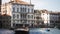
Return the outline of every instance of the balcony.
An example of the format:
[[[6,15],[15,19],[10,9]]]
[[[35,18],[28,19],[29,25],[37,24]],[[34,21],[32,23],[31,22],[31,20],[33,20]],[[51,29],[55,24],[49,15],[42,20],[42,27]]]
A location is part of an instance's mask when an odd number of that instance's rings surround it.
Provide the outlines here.
[[[27,12],[21,12],[19,13],[26,14],[27,14]]]
[[[27,18],[19,18],[22,20],[27,20]]]

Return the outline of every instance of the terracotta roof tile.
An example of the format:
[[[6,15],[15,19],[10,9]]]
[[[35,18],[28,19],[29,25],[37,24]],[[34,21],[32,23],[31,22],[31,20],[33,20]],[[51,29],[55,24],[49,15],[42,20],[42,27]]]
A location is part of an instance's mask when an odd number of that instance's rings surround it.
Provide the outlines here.
[[[8,3],[13,3],[24,4],[30,4],[28,3],[23,1],[13,2],[15,1],[11,1]]]

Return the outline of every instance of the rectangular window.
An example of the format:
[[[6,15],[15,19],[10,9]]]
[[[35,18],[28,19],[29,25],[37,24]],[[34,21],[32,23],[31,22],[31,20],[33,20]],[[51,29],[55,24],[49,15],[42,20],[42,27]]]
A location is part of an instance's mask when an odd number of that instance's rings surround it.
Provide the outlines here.
[[[28,12],[29,14],[30,10],[28,7]]]
[[[13,7],[13,12],[15,12],[15,7]]]
[[[31,10],[32,12],[33,14],[33,9]]]
[[[19,18],[19,14],[17,14],[17,18]]]
[[[20,11],[22,12],[23,10],[21,6],[20,10],[21,9]]]
[[[32,20],[33,19],[33,15],[31,15]]]
[[[24,8],[23,7],[23,12],[25,12]]]
[[[13,14],[13,19],[15,19],[15,14]]]
[[[30,18],[30,15],[28,15],[28,18]]]
[[[31,21],[32,23],[34,22],[32,21]]]
[[[19,12],[19,8],[17,8],[17,12]]]
[[[13,23],[15,23],[15,20],[13,20]]]
[[[19,20],[17,20],[17,23],[19,23]]]
[[[34,18],[35,20],[35,17]]]
[[[29,23],[30,23],[29,19],[28,22]]]
[[[21,18],[23,18],[23,14],[21,14]]]
[[[26,13],[26,9],[25,7],[25,11]]]

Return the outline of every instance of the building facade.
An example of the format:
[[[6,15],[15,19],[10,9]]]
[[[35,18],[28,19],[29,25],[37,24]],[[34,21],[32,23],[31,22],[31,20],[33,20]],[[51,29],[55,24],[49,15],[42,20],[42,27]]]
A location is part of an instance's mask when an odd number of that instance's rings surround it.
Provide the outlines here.
[[[5,13],[11,16],[11,27],[20,27],[22,23],[23,24],[26,25],[24,24],[29,25],[30,25],[34,23],[35,22],[34,19],[34,15],[33,17],[34,13],[33,15],[34,11],[34,5],[32,4],[30,4],[26,2],[19,0],[12,0],[8,3],[6,3],[2,5],[2,11],[1,9],[2,12],[0,13],[5,14]]]
[[[60,23],[60,17],[59,19],[60,15],[60,12],[56,12],[45,10],[41,10],[42,14],[41,12],[41,16],[43,20],[43,21],[45,24],[46,25],[49,27],[58,27],[58,26]]]
[[[1,22],[2,24],[1,25],[3,29],[5,28],[6,29],[10,29],[11,27],[11,16],[7,15],[8,14],[4,14],[2,15],[1,16]]]
[[[1,13],[0,15],[0,28],[2,28],[2,20],[1,22],[2,18]]]
[[[0,0],[0,29],[1,27],[1,23],[2,25],[1,20],[1,1],[3,0]]]
[[[1,5],[2,1],[0,0],[0,13],[1,11]]]
[[[41,11],[39,10],[34,10],[34,17],[35,21],[34,26],[37,27],[42,27],[43,26],[44,28],[43,24],[44,26],[44,23],[41,16]]]
[[[59,22],[60,18],[59,20],[60,12],[50,12],[50,26],[52,27],[56,27],[60,24],[60,20]]]
[[[44,9],[45,10],[40,10],[41,12],[41,16],[43,21],[45,25],[46,26],[50,26],[50,15],[48,10]]]

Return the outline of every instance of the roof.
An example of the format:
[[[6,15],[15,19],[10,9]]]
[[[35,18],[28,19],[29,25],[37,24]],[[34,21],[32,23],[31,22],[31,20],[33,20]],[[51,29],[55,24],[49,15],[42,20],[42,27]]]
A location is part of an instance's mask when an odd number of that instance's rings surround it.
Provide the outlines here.
[[[41,10],[39,10],[43,13],[49,13],[49,11],[45,9]]]
[[[34,5],[27,2],[22,1],[14,2],[16,1],[11,1],[8,3],[15,3],[27,5]]]
[[[60,12],[49,12],[50,14],[55,15],[59,15],[60,13]]]

